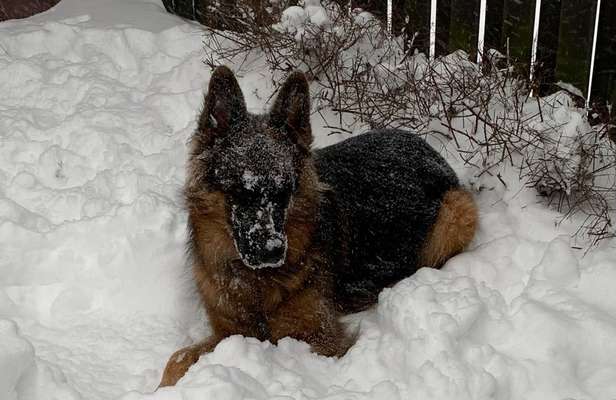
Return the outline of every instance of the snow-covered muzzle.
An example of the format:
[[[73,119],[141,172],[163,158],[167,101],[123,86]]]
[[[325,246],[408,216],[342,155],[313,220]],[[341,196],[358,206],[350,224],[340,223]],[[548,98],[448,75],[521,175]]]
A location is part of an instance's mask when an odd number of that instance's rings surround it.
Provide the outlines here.
[[[281,266],[285,261],[287,250],[287,239],[284,228],[288,203],[288,199],[279,199],[275,201],[264,196],[259,199],[243,199],[239,201],[232,201],[231,208],[231,226],[235,245],[242,261],[247,266],[254,269]]]
[[[247,267],[255,269],[270,267],[278,267],[284,264],[287,253],[287,240],[285,229],[287,211],[292,203],[291,198],[298,189],[300,154],[296,146],[289,140],[258,132],[257,128],[266,129],[256,120],[252,129],[241,130],[216,141],[200,157],[207,166],[207,184],[211,189],[223,192],[228,206],[228,221],[234,243],[240,259]]]

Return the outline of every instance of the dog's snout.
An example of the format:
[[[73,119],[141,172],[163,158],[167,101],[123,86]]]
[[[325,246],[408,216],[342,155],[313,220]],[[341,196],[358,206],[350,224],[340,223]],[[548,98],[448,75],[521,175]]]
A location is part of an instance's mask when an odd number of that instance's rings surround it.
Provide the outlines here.
[[[267,240],[265,245],[264,252],[264,259],[266,263],[271,264],[278,264],[282,262],[284,258],[286,250],[285,242],[283,237],[274,237]]]
[[[252,255],[255,261],[260,265],[279,266],[283,263],[286,255],[286,240],[283,234],[275,233],[277,234],[264,236],[259,239],[253,241]]]
[[[278,235],[263,241],[252,242],[252,246],[249,246],[248,251],[242,251],[238,249],[243,260],[248,266],[256,268],[267,267],[277,267],[282,265],[285,260],[287,247],[286,245],[286,241],[283,236],[278,236]]]
[[[273,267],[278,267],[284,264],[287,250],[287,240],[284,230],[284,213],[276,211],[275,207],[268,207],[250,208],[244,209],[237,207],[232,210],[233,231],[236,247],[241,258],[247,266],[254,268]]]
[[[271,249],[267,249],[264,253],[262,259],[264,264],[274,265],[278,265],[282,263],[285,251],[283,247],[282,246]]]

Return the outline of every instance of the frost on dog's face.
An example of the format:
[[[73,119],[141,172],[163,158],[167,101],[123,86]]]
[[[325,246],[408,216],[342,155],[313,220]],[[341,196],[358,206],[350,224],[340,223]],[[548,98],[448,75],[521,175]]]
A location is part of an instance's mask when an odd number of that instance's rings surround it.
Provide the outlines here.
[[[215,157],[209,168],[210,180],[216,183],[225,196],[229,209],[229,220],[235,245],[240,257],[244,264],[252,268],[277,267],[284,263],[287,249],[287,239],[285,229],[286,214],[292,197],[297,187],[292,145],[278,142],[266,135],[254,133],[241,140],[233,140],[213,146]]]
[[[312,138],[309,123],[309,99],[308,86],[302,74],[297,73],[290,76],[281,89],[270,113],[266,115],[253,115],[247,112],[242,93],[231,71],[223,66],[214,71],[199,124],[203,145],[202,151],[198,158],[204,162],[205,180],[210,188],[224,193],[228,209],[228,221],[235,246],[240,258],[245,265],[251,268],[279,267],[285,263],[288,243],[285,226],[288,211],[298,187],[301,165],[308,156]]]

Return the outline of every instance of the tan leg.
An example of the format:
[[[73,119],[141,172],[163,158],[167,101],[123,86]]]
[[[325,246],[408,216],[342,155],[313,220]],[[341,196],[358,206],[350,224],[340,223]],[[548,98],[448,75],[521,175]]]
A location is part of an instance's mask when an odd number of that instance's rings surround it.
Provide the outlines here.
[[[422,249],[420,256],[420,267],[440,267],[443,263],[456,254],[464,250],[474,237],[478,220],[478,213],[472,195],[463,189],[454,189],[447,192],[444,197],[443,201],[436,220],[430,231]]]
[[[309,288],[297,294],[278,308],[275,314],[270,317],[268,321],[270,327],[273,343],[287,336],[307,342],[316,353],[327,356],[343,356],[354,341],[347,335],[338,319],[338,316],[330,302],[323,298],[322,294],[316,289]]]
[[[183,348],[175,352],[170,358],[163,373],[159,387],[172,386],[176,384],[185,374],[192,365],[196,363],[201,355],[205,353],[210,352],[214,349],[221,339],[217,337],[213,336],[197,344]]]

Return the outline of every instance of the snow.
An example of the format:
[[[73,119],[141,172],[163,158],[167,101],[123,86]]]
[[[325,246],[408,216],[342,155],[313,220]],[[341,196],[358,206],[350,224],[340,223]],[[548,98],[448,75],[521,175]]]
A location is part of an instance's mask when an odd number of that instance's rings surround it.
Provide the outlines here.
[[[0,369],[3,373],[0,379],[0,393],[7,393],[10,399],[17,399],[16,386],[20,378],[33,362],[34,358],[34,351],[30,343],[26,341],[17,334],[17,329],[14,323],[8,320],[0,321],[0,332],[4,340],[0,345]]]
[[[561,81],[558,81],[555,85],[581,98],[584,98],[582,91],[573,85],[569,83]]]
[[[596,249],[571,237],[580,222],[574,219],[559,224],[563,216],[547,208],[520,182],[516,170],[502,172],[507,187],[482,178],[476,181],[481,226],[470,250],[450,260],[442,270],[424,269],[382,293],[375,309],[346,318],[359,339],[344,358],[334,359],[312,354],[305,343],[286,338],[277,345],[237,336],[226,339],[211,353],[203,356],[176,386],[155,390],[168,357],[179,348],[203,338],[209,331],[192,286],[184,252],[186,218],[179,193],[183,180],[188,138],[192,131],[210,73],[203,63],[201,27],[166,14],[158,0],[62,0],[58,6],[31,19],[0,23],[0,303],[0,400],[255,399],[606,399],[616,397],[616,291],[616,242],[603,240]],[[272,91],[264,72],[256,69],[239,76],[250,109],[259,110]],[[318,147],[342,138],[330,135],[317,115],[313,122]],[[454,154],[447,156],[464,183],[473,175]],[[554,111],[554,118],[575,128],[578,116]]]
[[[309,17],[304,10],[304,8],[297,6],[291,6],[284,10],[281,16],[281,22],[275,26],[282,32],[288,32],[293,33],[300,29],[309,21]]]
[[[285,9],[281,16],[281,21],[273,26],[274,28],[281,32],[293,33],[297,32],[297,36],[298,40],[305,31],[308,25],[311,24],[317,27],[325,29],[331,24],[331,20],[325,8],[321,5],[319,1],[308,0],[304,2],[304,7],[296,6],[292,6]]]
[[[247,169],[243,173],[242,177],[242,181],[244,185],[245,188],[250,190],[255,188],[259,181],[259,176],[254,174],[251,170]]]

